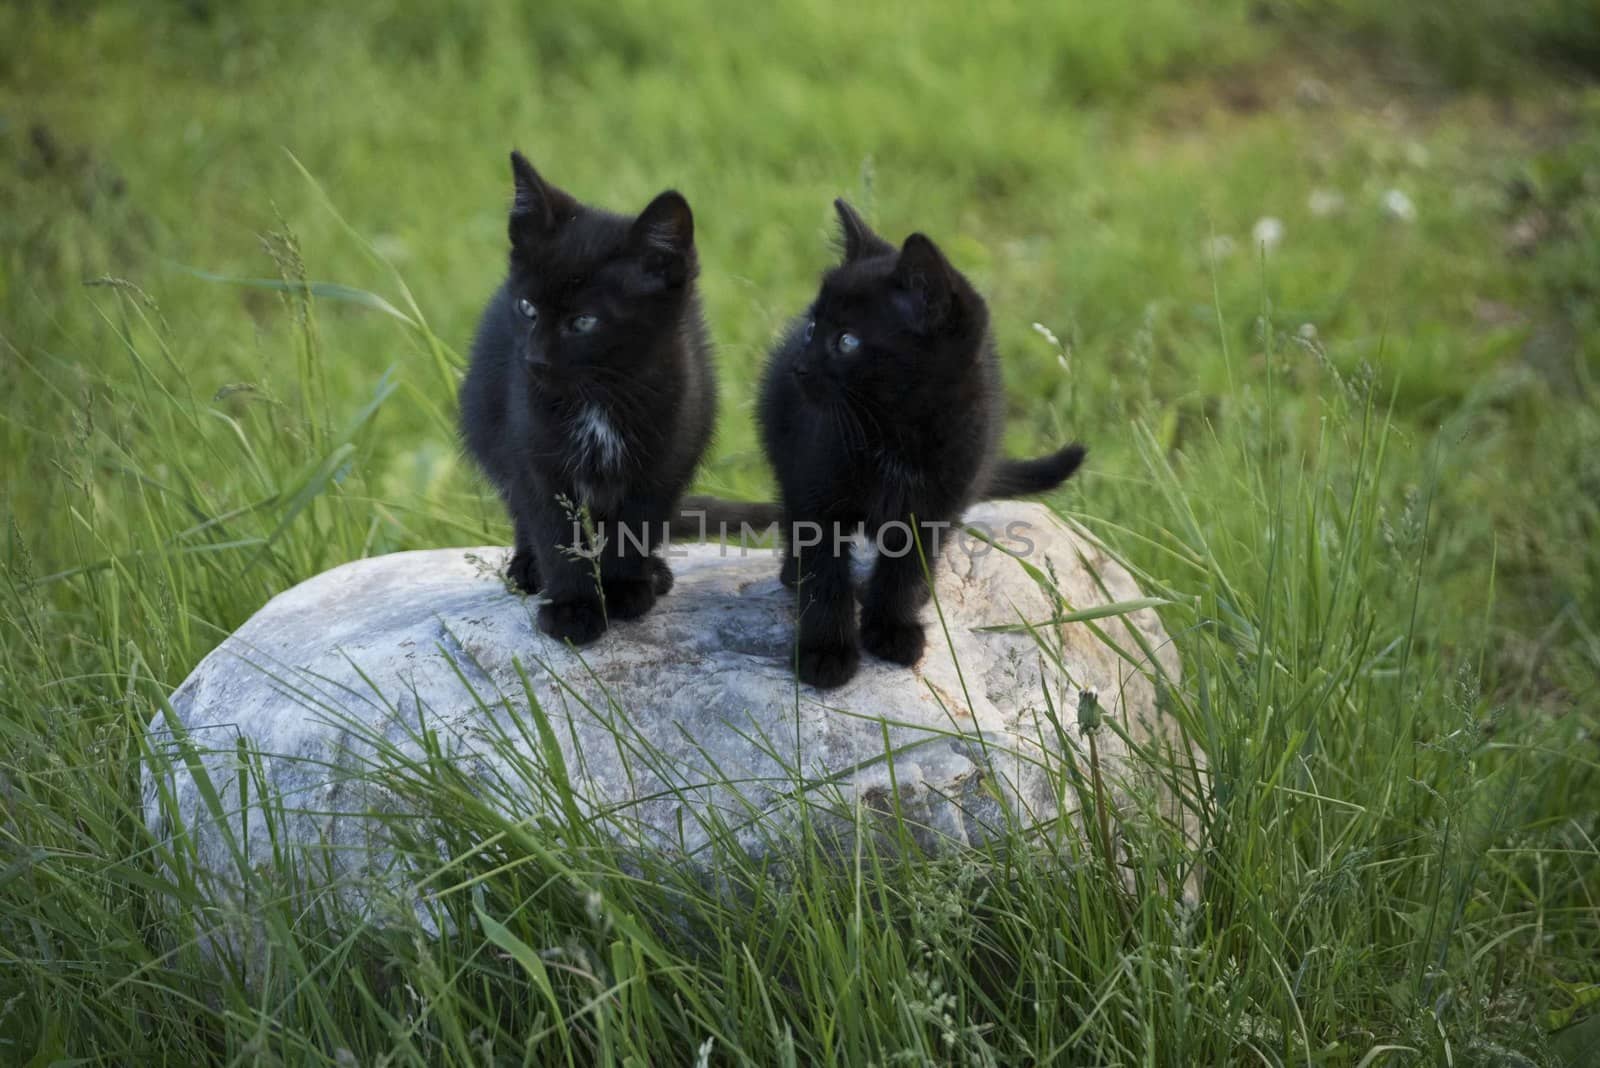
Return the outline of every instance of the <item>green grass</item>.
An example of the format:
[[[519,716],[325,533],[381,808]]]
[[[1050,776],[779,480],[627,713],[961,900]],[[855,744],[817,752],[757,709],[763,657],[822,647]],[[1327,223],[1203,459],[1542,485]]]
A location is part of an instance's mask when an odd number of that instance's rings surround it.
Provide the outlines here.
[[[1600,1009],[1600,310],[1600,125],[1590,5],[1308,3],[989,4],[963,15],[918,5],[684,5],[481,5],[443,15],[410,5],[12,5],[0,10],[0,457],[6,518],[0,593],[0,1063],[689,1064],[709,1040],[708,1063],[1581,1064]],[[495,814],[446,761],[386,760],[371,775],[418,809],[416,848],[458,858],[430,882],[455,934],[341,926],[328,901],[261,872],[249,876],[266,962],[206,964],[200,951],[229,908],[139,816],[142,727],[203,655],[274,593],[341,561],[398,549],[507,540],[505,518],[459,455],[449,421],[460,354],[502,260],[507,148],[516,144],[556,183],[621,210],[672,184],[693,202],[723,389],[719,437],[700,488],[748,496],[768,492],[749,409],[765,346],[827,263],[831,197],[849,194],[887,234],[927,229],[989,295],[1006,364],[1013,449],[1080,437],[1094,448],[1088,471],[1050,502],[1102,534],[1160,595],[1186,671],[1168,706],[1206,750],[1214,778],[1180,791],[1204,832],[1197,849],[1138,811],[1119,817],[1133,863],[1125,873],[1063,826],[959,856],[925,858],[870,836],[844,856],[811,824],[781,870],[724,850],[715,887],[666,864],[636,861],[567,816],[546,767],[525,767],[526,793],[551,811],[520,823]],[[331,281],[388,302],[224,284],[201,275]],[[1269,257],[1251,255],[1249,230],[1263,215],[1283,220],[1286,239]],[[1198,902],[1171,891],[1173,873],[1204,868]],[[1307,204],[1316,189],[1342,193],[1344,212],[1320,217]],[[1416,203],[1414,224],[1384,216],[1390,189]]]

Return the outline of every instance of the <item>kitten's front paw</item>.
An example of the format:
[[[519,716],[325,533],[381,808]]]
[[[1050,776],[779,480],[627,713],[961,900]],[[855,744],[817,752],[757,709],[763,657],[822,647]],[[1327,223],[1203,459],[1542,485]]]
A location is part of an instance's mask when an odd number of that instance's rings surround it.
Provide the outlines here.
[[[850,644],[803,646],[798,650],[797,675],[800,681],[823,689],[836,687],[850,680],[858,669],[860,656],[857,648]]]
[[[861,627],[861,644],[876,657],[906,666],[914,665],[923,655],[925,648],[925,632],[921,623],[900,623],[867,617],[863,619]]]
[[[618,580],[603,583],[606,611],[611,618],[625,620],[635,619],[645,614],[654,604],[656,595],[653,578]]]
[[[665,596],[674,586],[674,575],[668,563],[659,557],[652,557],[650,563],[651,582],[654,592],[657,597]]]
[[[537,593],[541,587],[540,577],[536,558],[533,553],[524,549],[519,549],[514,552],[507,569],[507,578],[515,589],[527,594]]]
[[[542,632],[558,640],[570,642],[574,645],[584,645],[598,638],[606,629],[606,617],[599,600],[584,598],[579,599],[549,602],[540,606],[538,614],[538,625]]]

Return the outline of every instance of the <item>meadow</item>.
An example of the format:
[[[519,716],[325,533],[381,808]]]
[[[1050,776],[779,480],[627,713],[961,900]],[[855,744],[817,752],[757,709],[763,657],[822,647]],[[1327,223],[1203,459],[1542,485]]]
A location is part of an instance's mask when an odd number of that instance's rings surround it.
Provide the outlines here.
[[[0,6],[0,1064],[1065,1064],[1600,1064],[1600,13],[1584,0],[1402,4],[1338,0],[695,5],[625,0],[547,5],[61,3]],[[434,882],[463,924],[438,940],[407,927],[341,929],[318,897],[289,887],[251,903],[274,948],[264,966],[202,952],[224,909],[143,822],[139,778],[145,727],[200,658],[274,594],[344,560],[408,548],[507,543],[507,521],[455,443],[452,400],[476,314],[502,269],[511,146],[560,186],[621,211],[675,186],[692,204],[722,388],[718,437],[697,488],[732,497],[770,494],[750,410],[766,348],[833,256],[831,198],[845,194],[887,235],[928,231],[989,298],[1004,359],[1012,450],[1084,440],[1089,467],[1047,502],[1100,535],[1160,598],[1185,671],[1167,707],[1209,758],[1212,779],[1183,787],[1198,843],[1128,814],[1129,869],[1080,843],[1069,827],[955,856],[864,847],[845,863],[808,832],[783,870],[727,854],[724,890],[632,862],[574,820],[506,821],[445,768],[393,767],[390,784],[458,858]],[[1202,872],[1192,900],[1171,875]]]

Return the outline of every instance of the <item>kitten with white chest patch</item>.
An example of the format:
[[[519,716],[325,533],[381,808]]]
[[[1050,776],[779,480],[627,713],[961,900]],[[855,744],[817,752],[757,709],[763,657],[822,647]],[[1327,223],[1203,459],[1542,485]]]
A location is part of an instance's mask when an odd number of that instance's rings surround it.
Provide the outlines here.
[[[656,551],[711,438],[717,398],[710,346],[694,284],[698,272],[692,212],[676,191],[662,192],[636,218],[589,207],[544,181],[524,157],[512,152],[515,198],[509,221],[509,274],[483,311],[460,396],[460,428],[466,446],[500,492],[514,521],[516,542],[509,577],[522,591],[545,593],[537,621],[543,632],[579,645],[594,640],[615,620],[642,616],[672,585],[672,572]],[[588,546],[572,513],[576,505],[586,509],[591,526],[604,534],[600,546]],[[595,560],[582,555],[598,549],[598,583]]]

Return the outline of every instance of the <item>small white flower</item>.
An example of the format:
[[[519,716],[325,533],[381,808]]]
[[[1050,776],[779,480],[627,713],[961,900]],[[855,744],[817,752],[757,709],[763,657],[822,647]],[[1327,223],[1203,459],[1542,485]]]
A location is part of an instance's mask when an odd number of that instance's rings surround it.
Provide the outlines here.
[[[1417,213],[1414,203],[1408,195],[1397,189],[1390,189],[1383,194],[1382,201],[1382,208],[1385,215],[1400,222],[1410,223],[1416,221]]]
[[[398,235],[390,234],[380,234],[373,238],[371,244],[380,257],[390,261],[403,261],[410,258],[410,248],[407,242]]]
[[[1302,323],[1297,332],[1299,337],[1303,340],[1308,341],[1315,341],[1319,335],[1316,327],[1312,322]]]
[[[1262,217],[1255,224],[1252,230],[1252,242],[1254,247],[1264,253],[1272,253],[1283,241],[1285,230],[1283,222],[1275,217]]]
[[[1326,83],[1316,78],[1308,77],[1303,79],[1296,85],[1295,96],[1296,100],[1302,107],[1315,108],[1326,106],[1332,100],[1332,91]]]
[[[1336,190],[1318,189],[1311,192],[1308,198],[1308,209],[1314,217],[1323,218],[1341,213],[1345,206],[1345,197]]]
[[[1224,234],[1211,236],[1203,245],[1203,251],[1207,260],[1213,262],[1219,261],[1232,255],[1236,248],[1236,243],[1231,236]]]

